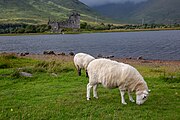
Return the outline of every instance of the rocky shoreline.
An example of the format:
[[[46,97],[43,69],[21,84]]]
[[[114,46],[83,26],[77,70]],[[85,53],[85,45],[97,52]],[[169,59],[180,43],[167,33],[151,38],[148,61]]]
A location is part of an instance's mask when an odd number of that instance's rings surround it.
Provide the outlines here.
[[[0,57],[2,55],[11,55],[9,54],[15,55],[21,57],[31,58],[43,60],[58,59],[65,59],[69,61],[69,60],[73,60],[73,56],[76,54],[73,52],[66,53],[62,52],[56,53],[53,51],[45,51],[41,54],[34,54],[26,52],[22,53],[8,52],[4,52],[0,53]],[[136,58],[131,57],[125,58],[116,58],[115,56],[111,55],[106,56],[99,54],[98,55],[94,57],[97,58],[106,58],[114,60],[121,62],[129,62],[146,63],[165,63],[180,64],[180,60],[158,60],[144,59],[143,56],[140,56]]]

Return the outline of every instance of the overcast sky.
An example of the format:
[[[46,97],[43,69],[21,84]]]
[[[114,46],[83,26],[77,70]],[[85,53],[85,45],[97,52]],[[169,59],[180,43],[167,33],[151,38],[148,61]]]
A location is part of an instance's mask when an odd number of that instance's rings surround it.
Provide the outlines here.
[[[80,1],[86,4],[86,5],[93,6],[97,5],[101,5],[109,3],[119,3],[130,2],[139,3],[137,2],[148,1],[146,0],[78,0]]]

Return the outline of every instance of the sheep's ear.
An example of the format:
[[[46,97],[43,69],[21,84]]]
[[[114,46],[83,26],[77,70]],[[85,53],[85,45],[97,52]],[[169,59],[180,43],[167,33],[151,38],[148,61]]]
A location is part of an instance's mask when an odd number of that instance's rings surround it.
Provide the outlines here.
[[[150,88],[148,91],[149,92],[151,92]]]

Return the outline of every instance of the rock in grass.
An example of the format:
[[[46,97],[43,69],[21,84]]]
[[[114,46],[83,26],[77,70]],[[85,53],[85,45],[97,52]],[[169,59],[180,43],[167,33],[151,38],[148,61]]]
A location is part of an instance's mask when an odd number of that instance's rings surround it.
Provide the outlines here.
[[[24,72],[20,72],[20,75],[26,77],[32,77],[32,74],[30,73]]]

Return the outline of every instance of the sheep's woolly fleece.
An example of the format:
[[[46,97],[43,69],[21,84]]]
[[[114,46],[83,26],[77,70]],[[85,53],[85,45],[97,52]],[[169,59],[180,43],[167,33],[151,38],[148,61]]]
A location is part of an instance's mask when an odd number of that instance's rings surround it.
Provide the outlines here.
[[[83,53],[79,53],[75,55],[74,58],[74,63],[77,69],[78,68],[82,68],[87,69],[88,64],[93,60],[96,59],[90,55]]]
[[[138,91],[148,90],[147,84],[146,83],[143,78],[137,70],[133,67],[127,64],[121,63],[114,61],[106,59],[96,59],[91,62],[90,63],[87,69],[89,76],[89,83],[93,86],[100,83],[101,84],[105,87],[109,88],[113,88],[118,87],[122,90],[129,90],[130,92],[137,91],[138,88]]]

